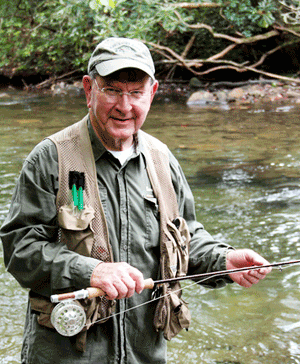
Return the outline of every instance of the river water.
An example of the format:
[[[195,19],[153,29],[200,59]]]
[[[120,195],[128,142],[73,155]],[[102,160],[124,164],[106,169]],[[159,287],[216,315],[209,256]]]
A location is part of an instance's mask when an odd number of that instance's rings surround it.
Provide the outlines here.
[[[194,193],[198,219],[216,239],[227,242],[238,248],[246,247],[254,249],[271,262],[300,259],[299,213],[300,209],[300,138],[299,105],[280,104],[256,105],[228,110],[190,108],[183,104],[154,103],[143,129],[166,142],[180,162]],[[211,290],[198,286],[187,287],[191,282],[185,282],[184,297],[189,302],[193,317],[190,331],[181,333],[169,343],[169,363],[202,364],[271,364],[300,363],[300,266],[294,266],[281,270],[274,270],[263,282],[248,289],[242,288],[235,284],[219,290]],[[84,96],[74,98],[42,96],[15,91],[0,99],[1,116],[0,127],[0,225],[7,214],[14,185],[25,157],[38,142],[48,135],[82,118],[86,113]],[[14,364],[20,362],[19,357],[27,297],[27,293],[5,270],[1,253],[0,263],[0,364]]]

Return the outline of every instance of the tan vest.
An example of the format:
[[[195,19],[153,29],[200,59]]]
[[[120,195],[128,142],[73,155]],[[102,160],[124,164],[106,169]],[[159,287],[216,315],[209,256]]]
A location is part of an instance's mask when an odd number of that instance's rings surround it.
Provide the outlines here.
[[[109,241],[107,225],[98,189],[95,163],[87,125],[88,116],[82,120],[49,137],[56,145],[58,154],[59,174],[59,189],[56,202],[58,211],[59,237],[67,246],[71,250],[83,255],[94,257],[105,262],[113,262],[112,251]],[[140,131],[139,137],[144,146],[148,173],[154,193],[158,200],[160,215],[160,262],[162,279],[186,275],[188,267],[189,233],[185,222],[179,215],[176,195],[173,187],[169,163],[169,152],[167,146],[152,136]],[[187,328],[189,323],[189,313],[185,310],[185,318],[179,323],[180,329],[173,333],[166,329],[172,319],[170,312],[170,298],[167,296],[160,299],[155,317],[154,324],[157,330],[163,330],[165,338],[169,339],[176,335],[182,328]],[[69,187],[69,171],[85,172],[84,211],[78,216],[74,216],[72,205],[72,196]],[[103,297],[85,301],[85,306],[91,317],[87,316],[89,325],[98,319],[107,317],[111,314],[112,302]],[[175,295],[175,306],[185,306],[184,301],[176,302],[181,295],[180,286],[178,282],[174,286],[163,285],[163,293],[169,293],[173,290],[178,290]]]

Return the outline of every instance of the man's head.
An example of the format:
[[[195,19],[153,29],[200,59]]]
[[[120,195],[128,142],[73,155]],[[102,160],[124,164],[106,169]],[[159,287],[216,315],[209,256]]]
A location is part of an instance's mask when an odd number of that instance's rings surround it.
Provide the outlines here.
[[[147,47],[142,43],[136,40],[121,38],[108,38],[97,46],[90,59],[88,66],[88,76],[84,76],[83,81],[85,91],[92,125],[99,138],[108,149],[117,150],[127,149],[133,143],[133,136],[142,126],[146,118],[156,91],[158,87],[158,83],[154,77],[154,64],[150,53]]]
[[[147,73],[154,81],[154,76],[155,70],[153,61],[149,49],[141,42],[137,40],[124,38],[108,38],[97,45],[88,63],[88,74],[95,69],[100,76],[106,76],[125,68],[130,68],[139,69]]]

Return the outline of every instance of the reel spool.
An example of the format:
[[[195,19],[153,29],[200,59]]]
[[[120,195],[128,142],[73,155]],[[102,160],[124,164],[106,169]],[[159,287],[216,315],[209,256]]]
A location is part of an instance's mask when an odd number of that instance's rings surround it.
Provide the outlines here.
[[[56,305],[51,314],[51,323],[60,335],[69,337],[75,335],[81,331],[85,325],[86,321],[86,315],[84,310],[79,304],[79,303],[73,300],[65,300]]]

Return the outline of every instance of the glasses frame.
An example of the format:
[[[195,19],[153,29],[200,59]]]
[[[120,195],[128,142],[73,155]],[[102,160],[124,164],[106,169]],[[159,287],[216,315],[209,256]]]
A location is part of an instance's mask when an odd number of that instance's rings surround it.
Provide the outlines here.
[[[124,95],[128,96],[129,99],[131,103],[137,102],[142,100],[144,96],[148,95],[148,91],[143,91],[135,90],[127,92],[122,91],[114,88],[115,87],[104,87],[100,89],[100,88],[98,84],[97,79],[95,79],[97,90],[103,93],[107,99],[111,99],[112,101],[110,102],[116,102]],[[116,96],[108,95],[107,94],[105,91],[107,89],[112,89],[116,91]],[[137,91],[141,94],[139,97],[134,97],[133,94],[134,92],[138,92]]]

